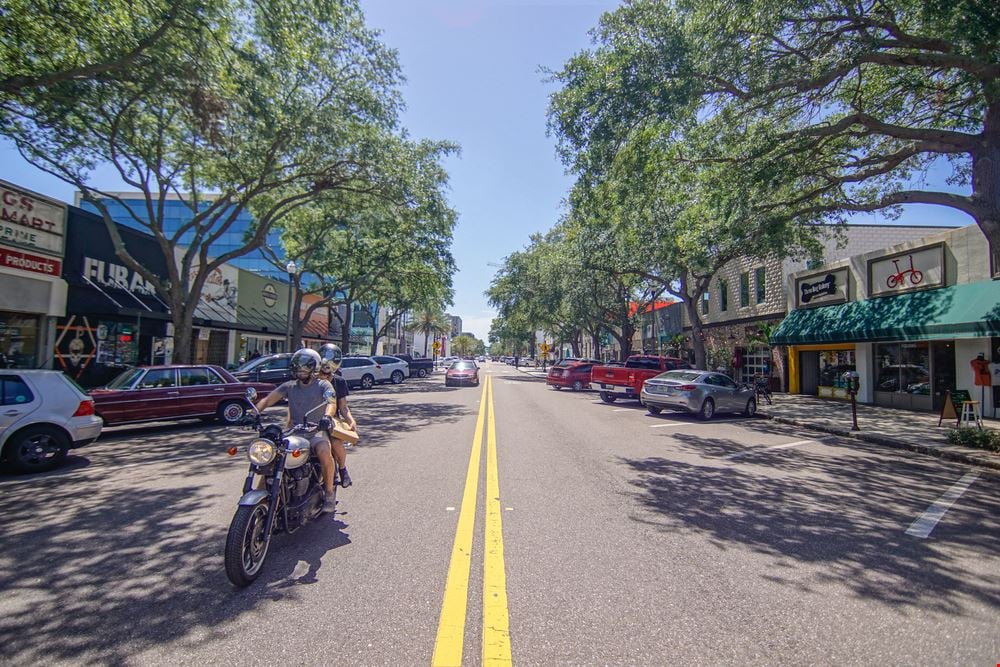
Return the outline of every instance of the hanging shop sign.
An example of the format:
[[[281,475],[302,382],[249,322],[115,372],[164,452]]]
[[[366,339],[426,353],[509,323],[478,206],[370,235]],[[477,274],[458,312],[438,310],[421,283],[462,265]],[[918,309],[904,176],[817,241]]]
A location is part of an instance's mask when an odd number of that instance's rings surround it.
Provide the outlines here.
[[[57,277],[61,275],[61,261],[53,258],[19,251],[0,246],[0,267],[15,269]]]
[[[2,244],[58,257],[63,257],[66,223],[66,207],[0,180],[0,240]]]
[[[797,278],[795,288],[796,309],[807,308],[847,302],[849,298],[848,282],[849,278],[849,272],[847,267],[817,273]]]
[[[944,258],[944,243],[911,250],[871,260],[868,264],[869,296],[874,297],[910,291],[940,287],[945,284]]]

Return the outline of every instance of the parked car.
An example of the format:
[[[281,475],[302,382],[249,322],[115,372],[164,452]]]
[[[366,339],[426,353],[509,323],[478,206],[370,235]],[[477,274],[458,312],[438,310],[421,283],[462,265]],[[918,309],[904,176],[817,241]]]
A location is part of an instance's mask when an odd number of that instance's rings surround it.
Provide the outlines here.
[[[396,356],[380,355],[371,357],[381,368],[382,373],[378,381],[381,382],[389,381],[393,384],[399,384],[410,375],[408,363],[404,360]]]
[[[217,419],[227,424],[239,424],[250,407],[244,395],[248,387],[254,387],[261,399],[275,389],[274,383],[242,382],[220,366],[210,365],[170,365],[166,366],[141,366],[125,371],[103,388],[91,390],[96,412],[108,425],[189,418]]]
[[[97,440],[102,428],[101,418],[95,415],[94,401],[66,375],[59,371],[27,369],[0,369],[0,456],[9,468],[24,473],[47,471],[62,463],[70,449],[84,446]]]
[[[556,390],[560,390],[564,387],[571,388],[574,392],[589,388],[591,380],[591,373],[594,363],[589,360],[568,359],[559,362],[551,367],[547,373],[546,384]]]
[[[244,382],[264,382],[279,385],[294,378],[290,368],[291,353],[281,353],[261,357],[248,361],[232,371],[232,375],[237,379]]]
[[[408,366],[408,377],[414,375],[420,378],[425,377],[434,370],[434,366],[433,359],[425,357],[419,358],[415,358],[408,354],[398,354],[393,355],[407,362]]]
[[[690,368],[690,365],[681,359],[673,357],[648,355],[633,355],[628,357],[624,366],[609,364],[597,365],[592,368],[591,388],[599,391],[601,400],[610,404],[619,398],[630,399],[639,399],[643,383],[647,380],[665,371]]]
[[[741,412],[748,417],[756,414],[757,405],[754,390],[746,385],[739,385],[725,374],[691,369],[668,371],[646,381],[641,392],[641,400],[651,414],[659,414],[663,409],[678,410],[697,414],[704,420],[709,420],[718,412]]]
[[[459,386],[465,384],[469,384],[475,386],[479,385],[478,367],[474,361],[462,360],[453,362],[446,372],[445,379],[445,386]]]
[[[360,387],[364,389],[370,389],[383,378],[381,366],[370,357],[344,357],[338,373],[347,381],[350,387]]]

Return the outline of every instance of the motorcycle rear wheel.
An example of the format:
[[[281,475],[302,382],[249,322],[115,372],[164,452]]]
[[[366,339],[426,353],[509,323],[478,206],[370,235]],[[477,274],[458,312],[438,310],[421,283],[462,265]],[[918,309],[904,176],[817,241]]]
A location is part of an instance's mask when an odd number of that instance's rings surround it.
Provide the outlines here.
[[[271,535],[264,535],[268,514],[268,502],[264,500],[254,505],[242,505],[238,507],[230,526],[227,538],[225,553],[225,567],[227,576],[234,585],[241,588],[249,585],[259,576],[267,554]]]

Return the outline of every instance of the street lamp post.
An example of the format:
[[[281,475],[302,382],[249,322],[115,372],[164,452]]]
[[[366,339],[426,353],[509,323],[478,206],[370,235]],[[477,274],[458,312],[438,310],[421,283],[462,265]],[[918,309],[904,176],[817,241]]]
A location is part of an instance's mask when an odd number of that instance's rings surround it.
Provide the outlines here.
[[[287,339],[286,344],[286,348],[288,352],[292,352],[293,320],[294,312],[294,281],[297,270],[297,266],[293,259],[286,264],[286,270],[288,274],[289,282],[289,289],[288,298],[289,302],[288,309]]]

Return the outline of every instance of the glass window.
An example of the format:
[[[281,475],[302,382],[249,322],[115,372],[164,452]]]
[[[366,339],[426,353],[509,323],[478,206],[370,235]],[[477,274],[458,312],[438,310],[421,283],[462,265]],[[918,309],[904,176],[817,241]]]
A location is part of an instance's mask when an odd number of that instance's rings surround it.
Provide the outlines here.
[[[290,357],[279,357],[268,360],[261,370],[269,370],[288,369],[290,365]]]
[[[750,287],[749,272],[743,272],[740,276],[740,307],[747,307],[749,304],[749,293]]]
[[[930,394],[930,350],[928,342],[916,342],[899,344],[881,344],[876,346],[876,355],[877,371],[876,390],[881,391],[926,395]]]
[[[820,351],[819,356],[820,367],[819,386],[847,390],[848,388],[847,373],[856,371],[854,350],[847,350],[843,351]]]
[[[41,319],[35,316],[12,313],[0,314],[0,367],[4,367],[4,361],[7,368],[34,368],[38,366],[38,344],[37,337]]]
[[[17,405],[29,403],[33,401],[34,397],[26,383],[21,379],[15,376],[4,376],[0,378],[0,384],[2,384],[2,405]]]
[[[180,386],[196,386],[207,385],[211,383],[209,373],[207,368],[183,368],[179,370]]]
[[[174,369],[150,369],[140,382],[139,388],[143,389],[160,388],[167,388],[176,386],[175,373]]]
[[[207,369],[209,380],[209,384],[226,384],[229,382],[223,378],[213,369]]]
[[[704,292],[702,300],[702,306],[701,310],[702,314],[708,314],[709,310],[709,300],[710,296],[709,292]]]
[[[726,281],[719,281],[720,307],[720,311],[724,312],[728,310],[728,286]]]
[[[764,302],[766,298],[766,282],[765,267],[756,267],[755,272],[756,304],[759,304]]]
[[[119,390],[130,389],[138,377],[143,373],[143,369],[130,369],[120,374],[107,385],[107,389],[115,389]]]

